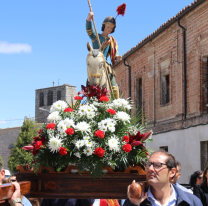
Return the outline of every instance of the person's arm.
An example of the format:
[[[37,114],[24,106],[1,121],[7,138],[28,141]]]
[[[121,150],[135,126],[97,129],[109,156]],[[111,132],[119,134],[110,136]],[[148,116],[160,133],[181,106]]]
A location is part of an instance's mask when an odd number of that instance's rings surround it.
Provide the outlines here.
[[[96,34],[92,27],[92,22],[91,21],[94,15],[93,11],[92,13],[91,11],[88,15],[86,22],[86,29],[87,33],[92,41],[92,42],[96,40],[97,36],[96,38]]]
[[[203,193],[202,195],[202,190],[199,185],[197,185],[195,184],[193,188],[193,194],[196,196],[202,201],[202,197]]]
[[[12,202],[15,200],[20,198],[20,185],[16,182],[12,182],[13,186],[14,184],[15,190],[11,198],[12,199],[8,199],[10,200],[8,201],[10,205],[17,206],[22,206],[22,203],[17,203],[13,204]]]
[[[80,202],[82,206],[90,206],[94,204],[95,200],[96,199],[79,199]]]

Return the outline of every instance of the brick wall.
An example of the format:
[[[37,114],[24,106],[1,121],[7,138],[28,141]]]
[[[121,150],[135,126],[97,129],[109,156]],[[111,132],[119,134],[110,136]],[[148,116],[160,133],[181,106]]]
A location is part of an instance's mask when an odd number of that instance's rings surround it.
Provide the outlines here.
[[[183,17],[180,20],[181,25],[186,28],[187,54],[187,120],[183,122],[184,114],[184,81],[183,58],[183,32],[176,22],[172,24],[157,36],[130,55],[126,59],[131,67],[131,74],[132,78],[131,85],[131,96],[134,101],[138,92],[136,89],[136,78],[142,78],[142,99],[143,111],[150,124],[155,132],[160,132],[208,121],[206,103],[207,105],[207,68],[208,46],[208,1],[205,1]],[[128,67],[125,67],[123,62],[114,67],[116,74],[116,79],[124,98],[129,97],[129,84]],[[161,103],[162,93],[161,86],[162,76],[169,75],[169,103],[162,105]]]

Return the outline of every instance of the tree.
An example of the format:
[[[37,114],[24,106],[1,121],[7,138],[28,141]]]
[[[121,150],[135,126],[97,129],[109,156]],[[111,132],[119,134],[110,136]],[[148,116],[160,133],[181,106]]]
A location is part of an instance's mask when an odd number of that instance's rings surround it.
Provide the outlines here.
[[[30,145],[33,140],[33,136],[37,136],[37,131],[38,131],[40,127],[34,120],[27,118],[26,118],[23,123],[23,125],[21,128],[21,130],[14,147],[12,150],[12,154],[9,158],[8,162],[8,166],[11,171],[16,172],[16,166],[19,165],[31,164],[33,160],[33,156],[31,152],[30,151],[26,151],[22,149],[23,146]]]
[[[4,162],[1,156],[0,157],[0,161],[2,164],[2,168],[4,168]]]

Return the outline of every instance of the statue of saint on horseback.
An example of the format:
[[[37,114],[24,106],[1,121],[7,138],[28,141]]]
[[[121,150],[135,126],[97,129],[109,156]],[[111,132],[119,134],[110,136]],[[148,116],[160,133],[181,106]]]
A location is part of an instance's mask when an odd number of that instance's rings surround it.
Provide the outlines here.
[[[96,28],[94,20],[94,14],[91,8],[90,1],[88,0],[89,5],[91,10],[88,15],[86,22],[86,29],[87,33],[92,41],[92,47],[89,42],[87,46],[89,53],[87,57],[87,66],[88,78],[87,85],[95,85],[106,86],[108,90],[112,91],[116,98],[119,98],[119,91],[117,83],[116,84],[115,74],[112,68],[111,69],[111,64],[106,60],[110,55],[111,62],[113,65],[117,62],[122,61],[122,57],[118,55],[118,46],[116,41],[113,37],[108,35],[115,31],[116,25],[116,20],[114,17],[110,16],[104,19],[101,30],[102,30],[102,34],[98,34]],[[126,6],[125,3],[117,8],[118,15],[120,14],[124,15]],[[95,30],[93,30],[92,25],[92,20],[93,20]]]

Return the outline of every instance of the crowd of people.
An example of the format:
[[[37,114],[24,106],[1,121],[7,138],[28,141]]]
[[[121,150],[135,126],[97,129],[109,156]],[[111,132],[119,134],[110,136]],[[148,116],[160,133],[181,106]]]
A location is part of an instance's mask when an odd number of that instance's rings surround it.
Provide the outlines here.
[[[142,194],[140,198],[135,198],[131,197],[129,190],[131,185],[128,186],[127,191],[127,199],[123,200],[106,200],[84,199],[46,199],[38,200],[34,198],[29,200],[25,197],[20,194],[20,187],[16,180],[16,176],[13,175],[9,178],[5,178],[5,172],[2,168],[1,161],[0,164],[0,184],[11,183],[15,185],[15,191],[12,197],[8,202],[13,206],[17,206],[21,205],[28,206],[85,206],[109,206],[113,205],[118,206],[136,206],[134,205],[146,206],[208,206],[208,166],[203,173],[203,171],[197,171],[192,174],[190,178],[190,183],[191,189],[188,189],[177,183],[177,181],[181,175],[181,166],[180,162],[176,161],[174,157],[170,154],[160,149],[159,151],[152,153],[148,161],[145,165],[147,183],[149,184],[148,188],[143,188]]]

